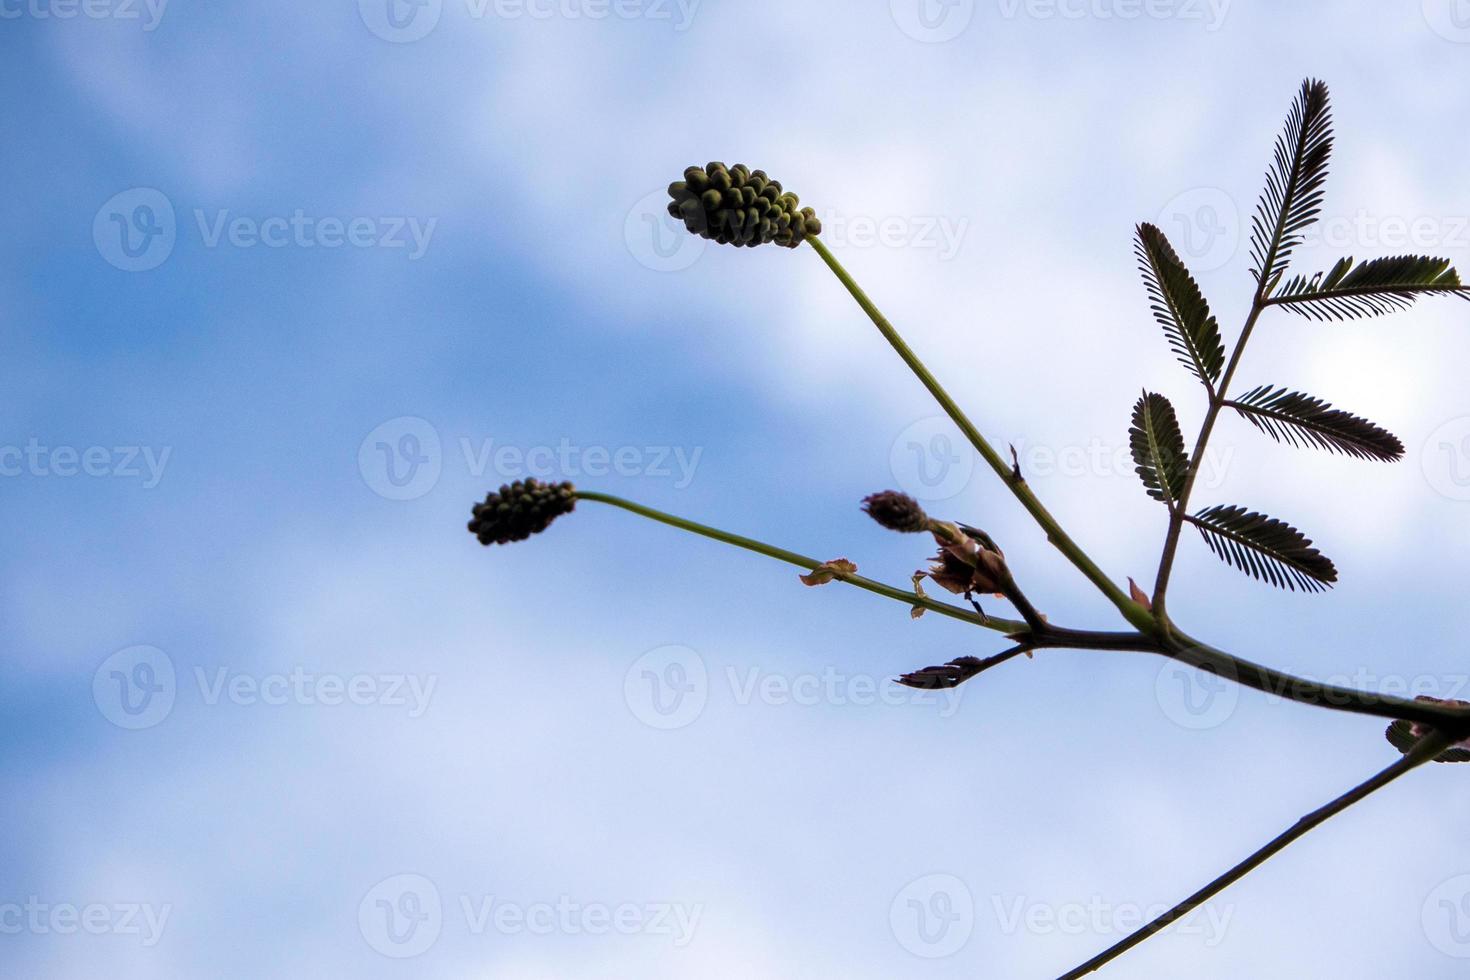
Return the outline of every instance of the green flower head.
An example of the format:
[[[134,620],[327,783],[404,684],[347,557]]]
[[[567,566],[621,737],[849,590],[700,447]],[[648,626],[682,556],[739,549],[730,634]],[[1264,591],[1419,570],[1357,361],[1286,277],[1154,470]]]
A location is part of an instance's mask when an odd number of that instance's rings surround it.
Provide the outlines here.
[[[556,518],[573,510],[576,502],[575,489],[571,483],[547,484],[532,477],[499,487],[498,491],[489,493],[484,502],[475,505],[468,529],[483,545],[504,544],[524,540],[546,529]]]
[[[798,195],[783,190],[779,181],[771,179],[761,170],[752,171],[741,163],[727,168],[722,162],[712,162],[703,167],[690,167],[684,171],[684,180],[669,185],[669,214],[683,221],[689,232],[722,244],[752,246],[771,243],[794,249],[807,237],[821,234],[821,224],[811,207],[799,208]]]

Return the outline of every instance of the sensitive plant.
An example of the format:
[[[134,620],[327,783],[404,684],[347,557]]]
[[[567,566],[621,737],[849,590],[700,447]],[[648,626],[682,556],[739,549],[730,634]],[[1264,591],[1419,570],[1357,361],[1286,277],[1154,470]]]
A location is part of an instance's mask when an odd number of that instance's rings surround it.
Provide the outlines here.
[[[1253,286],[1248,316],[1228,347],[1201,288],[1161,229],[1144,222],[1135,231],[1134,246],[1149,308],[1177,358],[1199,384],[1204,410],[1191,448],[1174,405],[1164,395],[1144,389],[1132,407],[1127,438],[1143,490],[1163,507],[1164,541],[1151,589],[1107,575],[1036,497],[1013,449],[1004,456],[987,440],[823,243],[820,222],[812,208],[761,170],[716,162],[688,168],[669,188],[669,211],[690,233],[720,244],[813,249],[994,473],[1060,552],[1115,608],[1123,623],[1111,631],[1052,624],[1013,577],[1001,547],[985,531],[957,520],[931,517],[912,497],[890,490],[872,493],[860,505],[870,518],[888,531],[931,538],[935,551],[906,588],[868,579],[849,558],[817,559],[595,491],[529,479],[499,487],[474,507],[469,529],[484,545],[518,542],[542,531],[581,502],[603,504],[798,566],[807,587],[839,582],[906,604],[915,619],[933,612],[1003,635],[1006,646],[988,657],[961,657],[904,674],[896,682],[915,688],[950,688],[1023,654],[1051,648],[1141,651],[1159,655],[1301,704],[1388,719],[1387,740],[1403,755],[1371,778],[1302,819],[1222,875],[1091,960],[1063,974],[1061,980],[1087,975],[1181,918],[1319,824],[1425,762],[1470,762],[1470,704],[1425,697],[1411,699],[1304,680],[1226,652],[1192,636],[1168,614],[1171,574],[1187,527],[1226,564],[1271,586],[1308,593],[1327,591],[1338,580],[1338,568],[1297,525],[1239,503],[1217,502],[1198,507],[1195,497],[1202,462],[1220,416],[1229,410],[1277,443],[1379,463],[1394,463],[1405,455],[1402,441],[1372,421],[1273,379],[1232,395],[1250,337],[1277,311],[1321,322],[1386,316],[1435,295],[1470,299],[1454,268],[1443,258],[1408,255],[1357,261],[1345,256],[1324,272],[1293,272],[1292,257],[1320,213],[1334,139],[1328,90],[1320,80],[1303,82],[1274,150],[1249,236]],[[993,615],[979,601],[991,595],[1006,601],[1019,619]],[[930,596],[926,582],[967,601],[962,605]]]

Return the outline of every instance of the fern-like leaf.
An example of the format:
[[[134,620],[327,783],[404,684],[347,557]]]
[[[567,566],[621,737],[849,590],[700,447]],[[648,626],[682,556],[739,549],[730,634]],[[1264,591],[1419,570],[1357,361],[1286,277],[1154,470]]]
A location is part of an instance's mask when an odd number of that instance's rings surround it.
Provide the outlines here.
[[[1328,90],[1324,82],[1310,79],[1304,82],[1290,112],[1284,132],[1276,141],[1273,162],[1266,176],[1266,187],[1253,218],[1251,242],[1252,272],[1264,289],[1270,289],[1287,267],[1292,251],[1302,240],[1302,231],[1314,221],[1320,210],[1333,139]]]
[[[1235,506],[1216,506],[1201,511],[1188,519],[1198,528],[1206,544],[1216,556],[1259,580],[1294,591],[1299,588],[1309,592],[1323,591],[1338,579],[1333,562],[1312,546],[1311,540],[1290,524]]]
[[[1138,473],[1149,495],[1173,508],[1183,494],[1188,468],[1188,459],[1182,433],[1172,404],[1163,395],[1145,392],[1135,405],[1129,434],[1131,451]]]
[[[1357,458],[1393,462],[1402,458],[1406,447],[1391,433],[1371,421],[1332,407],[1329,403],[1309,395],[1267,385],[1256,388],[1226,403],[1253,425],[1277,441],[1295,446],[1312,447],[1338,452]]]
[[[1224,361],[1224,349],[1217,322],[1196,282],[1160,229],[1145,222],[1137,227],[1135,249],[1154,315],[1163,328],[1171,346],[1181,362],[1187,367],[1209,388],[1218,380]]]
[[[1470,290],[1463,287],[1459,275],[1447,259],[1426,256],[1407,255],[1375,259],[1355,264],[1351,257],[1340,260],[1327,274],[1319,273],[1311,277],[1296,276],[1282,284],[1269,301],[1300,315],[1319,320],[1364,318],[1381,315],[1410,307],[1419,296],[1427,294],[1453,295],[1470,300]]]

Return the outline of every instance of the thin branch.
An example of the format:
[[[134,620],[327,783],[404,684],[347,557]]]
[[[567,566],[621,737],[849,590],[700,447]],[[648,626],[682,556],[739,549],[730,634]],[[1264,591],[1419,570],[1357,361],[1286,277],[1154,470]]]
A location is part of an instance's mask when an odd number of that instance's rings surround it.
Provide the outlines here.
[[[1036,649],[1065,649],[1151,653],[1167,655],[1167,651],[1156,638],[1134,631],[1100,631],[1082,630],[1055,626],[1048,624],[1043,632],[1034,634],[1012,634],[1011,639],[1024,639]]]
[[[611,505],[658,522],[777,559],[808,570],[814,570],[824,565],[824,561],[685,519],[608,494],[578,490],[575,495],[578,499]],[[841,574],[836,580],[903,603],[910,607],[919,606],[931,611],[1006,634],[1029,630],[1025,622],[979,614],[973,611],[853,574]]]
[[[1461,738],[1470,736],[1470,709],[1430,701],[1412,700],[1392,695],[1363,691],[1309,680],[1246,660],[1179,633],[1166,641],[1138,632],[1112,632],[1081,630],[1048,625],[1042,632],[1012,634],[1010,638],[1028,643],[1035,649],[1068,649],[1157,653],[1258,691],[1304,705],[1391,720],[1407,720],[1442,729]]]
[[[1019,473],[999,455],[929,371],[894,328],[817,236],[805,239],[813,247],[881,333],[957,426],[976,450],[1043,530],[1049,539],[1122,613],[1127,620],[1139,629],[1151,630],[1155,628],[1153,616],[1112,581],[1062,528],[1036,497]]]
[[[1140,631],[1093,631],[1046,624],[1018,591],[1024,608],[1037,617],[1035,624],[997,617],[959,607],[854,574],[842,574],[836,579],[912,607],[916,606],[998,632],[1034,648],[1061,648],[1149,652],[1168,656],[1255,689],[1299,703],[1394,720],[1402,719],[1437,726],[1462,735],[1470,734],[1470,709],[1344,688],[1294,676],[1242,659],[1178,632],[1166,641]],[[826,562],[688,520],[611,495],[579,490],[578,499],[608,504],[661,523],[777,559],[810,571],[823,566]]]
[[[1072,649],[1161,652],[1155,640],[1137,632],[1101,632],[1074,630],[1044,625],[1042,633],[1020,633],[1009,637],[1019,641],[1016,645],[984,659],[971,656],[961,657],[942,665],[931,666],[902,675],[897,682],[906,686],[927,689],[953,687],[1023,654],[1030,656],[1033,651],[1041,649]]]
[[[1403,719],[1443,728],[1462,737],[1470,733],[1470,709],[1347,688],[1298,677],[1232,655],[1176,631],[1166,643],[1164,652],[1173,659],[1211,672],[1227,680],[1297,703],[1393,720]]]
[[[1034,606],[1026,596],[1007,568],[1001,584],[1001,592],[1022,616],[1032,633],[1044,633],[1050,627],[1045,618]]]
[[[1043,634],[1013,634],[1011,639],[1026,639],[1035,649],[1054,648],[1157,653],[1257,691],[1304,705],[1386,719],[1412,721],[1444,730],[1461,738],[1470,736],[1470,709],[1437,702],[1416,700],[1327,684],[1289,674],[1233,655],[1179,632],[1166,641],[1142,633],[1077,630],[1049,625]]]
[[[1419,766],[1431,760],[1456,740],[1451,736],[1435,730],[1426,735],[1402,758],[1359,786],[1309,814],[1247,858],[1175,906],[1089,961],[1062,975],[1058,980],[1076,980],[1090,974],[1185,916],[1319,825]]]

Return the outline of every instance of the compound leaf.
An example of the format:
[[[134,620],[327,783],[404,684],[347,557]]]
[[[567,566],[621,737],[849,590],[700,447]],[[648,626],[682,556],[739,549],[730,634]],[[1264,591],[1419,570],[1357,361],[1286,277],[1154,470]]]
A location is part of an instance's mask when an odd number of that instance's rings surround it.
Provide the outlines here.
[[[1188,519],[1197,527],[1210,550],[1223,560],[1255,578],[1283,588],[1312,592],[1323,591],[1337,581],[1337,573],[1333,562],[1312,546],[1312,541],[1289,524],[1237,506],[1215,506],[1201,511]]]
[[[1303,84],[1289,114],[1285,130],[1277,139],[1272,163],[1266,175],[1266,187],[1253,217],[1251,241],[1252,273],[1265,290],[1271,288],[1287,267],[1292,251],[1302,240],[1302,231],[1315,220],[1320,211],[1333,139],[1331,112],[1327,86],[1322,81],[1309,79]]]
[[[1397,437],[1369,420],[1332,407],[1329,403],[1309,395],[1267,385],[1258,387],[1227,403],[1253,425],[1277,441],[1296,446],[1314,447],[1358,458],[1390,462],[1401,459],[1406,449]]]
[[[1372,317],[1408,308],[1422,295],[1450,295],[1470,299],[1470,290],[1463,287],[1457,272],[1447,259],[1425,256],[1405,255],[1370,260],[1355,264],[1350,257],[1340,260],[1330,271],[1309,277],[1296,276],[1282,284],[1269,301],[1299,315],[1319,320],[1342,320]]]
[[[1183,437],[1172,404],[1161,394],[1145,392],[1134,406],[1130,431],[1130,448],[1137,472],[1150,497],[1164,502],[1172,508],[1183,495],[1188,469],[1188,460]]]
[[[1218,381],[1225,355],[1218,325],[1198,285],[1161,230],[1152,224],[1144,223],[1137,227],[1135,249],[1153,311],[1178,359],[1209,387]]]

